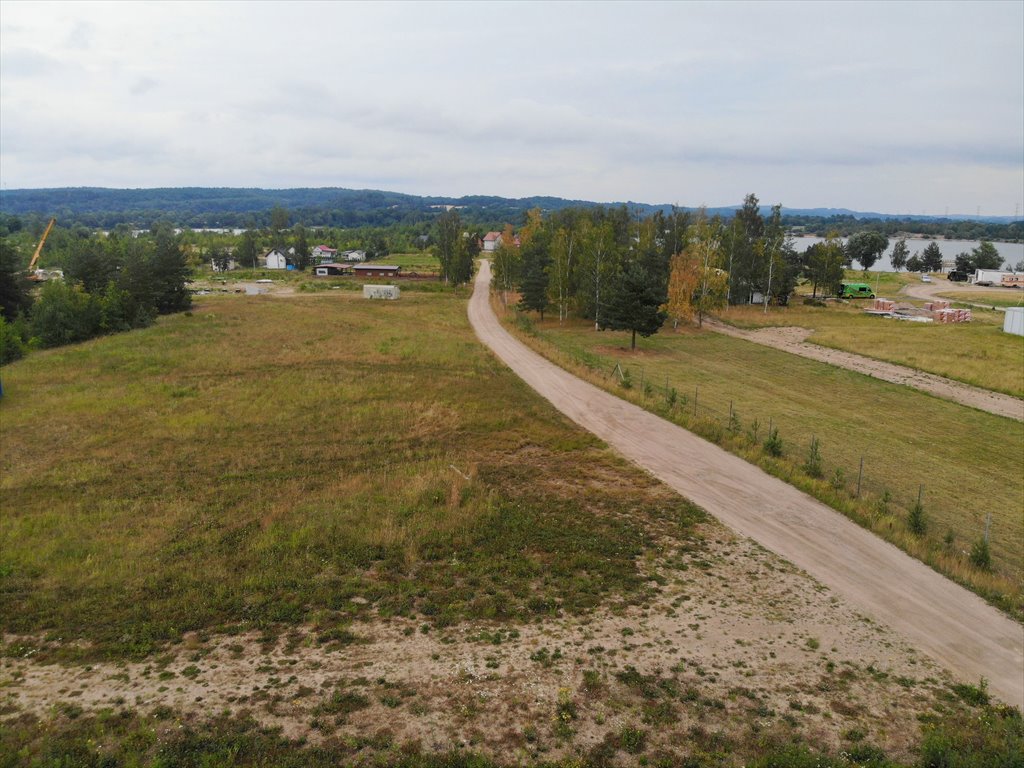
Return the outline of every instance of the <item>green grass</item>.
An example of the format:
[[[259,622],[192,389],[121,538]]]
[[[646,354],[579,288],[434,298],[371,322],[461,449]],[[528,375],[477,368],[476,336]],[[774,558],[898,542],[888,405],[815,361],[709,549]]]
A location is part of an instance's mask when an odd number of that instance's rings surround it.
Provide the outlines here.
[[[159,706],[147,713],[128,708],[110,708],[87,714],[72,704],[57,703],[51,716],[41,721],[29,715],[9,717],[0,724],[0,768],[26,765],[83,768],[106,766],[173,766],[180,768],[220,766],[294,768],[363,764],[399,768],[495,768],[523,764],[524,752],[511,762],[490,758],[471,749],[440,753],[428,753],[419,741],[399,742],[384,723],[377,730],[317,744],[285,738],[278,729],[260,726],[251,716],[222,714],[204,718]],[[836,755],[805,744],[806,734],[764,729],[755,725],[740,739],[694,727],[672,749],[656,749],[648,765],[712,765],[730,768],[746,765],[761,768],[846,768],[852,765],[880,768],[955,766],[959,768],[1018,768],[1024,744],[1024,730],[1018,710],[988,705],[958,706],[950,702],[942,716],[927,715],[922,726],[923,738],[911,755],[913,762],[893,760],[859,734]],[[583,754],[556,760],[536,759],[533,765],[590,768],[617,765],[617,755],[649,753],[646,729],[624,725]],[[658,689],[655,698],[667,693]]]
[[[488,354],[473,336],[465,316],[464,293],[404,294],[399,302],[370,302],[340,290],[323,296],[203,298],[190,313],[166,318],[152,328],[42,353],[5,367],[1,425],[4,513],[0,518],[0,629],[91,641],[86,656],[142,656],[194,629],[245,629],[310,621],[328,628],[359,614],[417,616],[441,626],[467,617],[525,621],[563,611],[584,611],[609,598],[639,600],[647,587],[636,563],[656,531],[682,536],[700,513],[573,427]]]
[[[901,322],[866,314],[861,310],[871,302],[855,301],[845,305],[830,303],[825,307],[805,306],[798,302],[784,308],[770,308],[767,314],[757,307],[732,307],[719,314],[722,320],[738,327],[797,326],[814,330],[808,341],[929,372],[984,388],[1020,397],[1024,396],[1024,345],[1019,337],[1002,332],[1003,313],[974,309],[972,323],[953,324]]]
[[[1024,306],[1024,291],[1007,289],[982,292],[959,292],[954,290],[939,294],[944,298],[967,305],[971,304],[1005,308]]]
[[[1020,616],[1024,611],[1022,600],[1024,537],[1024,483],[1018,466],[1024,445],[1024,424],[951,403],[899,386],[720,334],[690,329],[675,333],[668,329],[642,342],[636,353],[630,353],[627,333],[596,332],[584,321],[570,321],[560,328],[555,320],[541,324],[529,323],[534,335],[517,331],[541,351],[587,376],[603,387],[681,423],[824,500],[876,532]],[[982,536],[987,513],[992,513],[992,552],[995,574],[971,566],[968,557],[972,543]],[[909,532],[906,516],[924,486],[923,503],[929,534],[920,538]],[[823,479],[811,479],[805,471],[812,437],[819,441]],[[770,426],[779,431],[784,457],[769,457],[763,446]],[[616,363],[628,371],[632,387],[626,390],[611,373]],[[861,456],[865,463],[861,499],[854,498]],[[677,402],[670,408],[664,386],[677,390]],[[954,534],[950,544],[942,538],[949,530]],[[730,431],[730,406],[736,418]]]

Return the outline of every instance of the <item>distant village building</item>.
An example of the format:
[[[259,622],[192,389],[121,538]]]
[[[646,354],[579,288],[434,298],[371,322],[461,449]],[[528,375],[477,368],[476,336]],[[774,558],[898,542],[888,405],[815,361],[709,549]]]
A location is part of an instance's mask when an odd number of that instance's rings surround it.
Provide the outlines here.
[[[312,257],[314,262],[324,264],[337,261],[338,250],[325,245],[318,245],[312,249]]]
[[[324,276],[347,275],[352,274],[353,265],[341,263],[326,263],[315,267],[314,272],[316,276]]]
[[[501,241],[501,233],[492,231],[486,234],[483,239],[483,252],[492,252],[496,250]]]
[[[287,269],[288,261],[286,254],[277,248],[271,250],[265,255],[266,267],[268,269]]]
[[[342,253],[342,255],[347,262],[362,262],[366,260],[367,256],[365,250],[347,250]]]
[[[357,264],[352,267],[353,274],[357,277],[400,277],[401,266],[373,264]]]

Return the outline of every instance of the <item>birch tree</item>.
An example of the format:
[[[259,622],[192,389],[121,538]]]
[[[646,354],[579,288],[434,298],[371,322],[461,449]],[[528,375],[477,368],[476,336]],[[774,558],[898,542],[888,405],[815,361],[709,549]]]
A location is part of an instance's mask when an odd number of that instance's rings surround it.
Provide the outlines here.
[[[552,239],[551,250],[551,261],[549,269],[550,282],[549,286],[553,303],[557,306],[560,324],[564,322],[568,311],[568,304],[571,292],[575,253],[577,244],[577,235],[575,230],[563,227],[558,229]]]
[[[614,229],[611,223],[606,221],[596,225],[585,224],[581,233],[580,272],[583,293],[594,321],[595,331],[600,329],[605,306],[609,297],[610,283],[617,271],[618,256]]]

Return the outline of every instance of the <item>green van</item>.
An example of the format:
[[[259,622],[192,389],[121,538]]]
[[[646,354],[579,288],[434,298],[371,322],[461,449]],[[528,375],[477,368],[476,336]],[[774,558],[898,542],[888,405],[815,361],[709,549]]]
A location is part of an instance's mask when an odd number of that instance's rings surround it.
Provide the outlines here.
[[[863,283],[854,283],[840,282],[839,298],[867,298],[874,299],[875,295],[869,284]]]

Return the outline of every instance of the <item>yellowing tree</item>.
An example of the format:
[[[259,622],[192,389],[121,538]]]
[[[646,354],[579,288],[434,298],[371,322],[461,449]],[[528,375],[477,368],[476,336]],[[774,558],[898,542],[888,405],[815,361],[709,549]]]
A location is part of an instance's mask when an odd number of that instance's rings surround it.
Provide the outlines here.
[[[695,314],[701,327],[704,315],[726,305],[728,292],[728,273],[720,268],[722,257],[722,229],[719,219],[709,220],[702,211],[697,221],[691,226],[686,249],[672,258],[671,262],[666,310],[673,321],[674,328],[681,321],[690,321]]]

